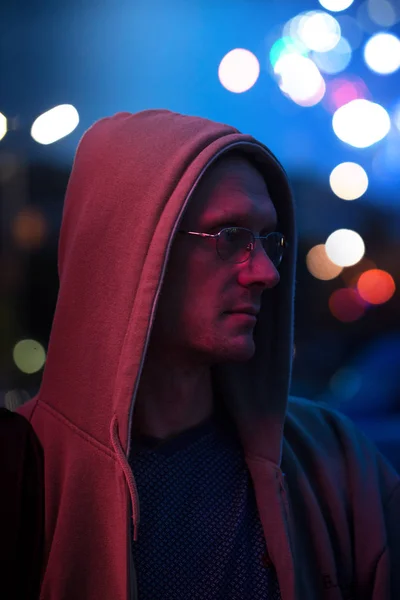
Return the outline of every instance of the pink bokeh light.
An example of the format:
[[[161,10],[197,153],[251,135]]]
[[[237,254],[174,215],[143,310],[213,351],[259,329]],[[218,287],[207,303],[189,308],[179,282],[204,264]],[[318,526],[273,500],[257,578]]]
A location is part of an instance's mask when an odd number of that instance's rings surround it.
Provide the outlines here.
[[[355,77],[336,78],[326,83],[326,92],[323,104],[328,111],[333,113],[342,106],[356,99],[364,99],[371,100],[371,95],[367,86],[361,78],[353,76]]]

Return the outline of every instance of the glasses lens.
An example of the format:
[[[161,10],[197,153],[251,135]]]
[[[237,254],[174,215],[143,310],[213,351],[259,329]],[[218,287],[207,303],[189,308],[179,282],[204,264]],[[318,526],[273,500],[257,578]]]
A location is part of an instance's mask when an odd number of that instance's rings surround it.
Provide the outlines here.
[[[246,261],[251,251],[251,245],[255,242],[251,232],[242,228],[226,228],[221,231],[217,244],[217,249],[220,256],[223,260],[231,260],[237,263]]]
[[[267,255],[276,267],[281,263],[285,247],[285,243],[283,235],[277,232],[274,232],[267,235],[265,239],[262,240],[264,249]]]
[[[232,227],[221,230],[217,243],[217,250],[220,257],[224,260],[230,260],[236,263],[244,262],[248,259],[255,241],[252,232],[244,228],[236,228]],[[285,240],[283,235],[277,232],[272,232],[262,239],[263,248],[275,267],[279,266],[282,260],[285,248]]]

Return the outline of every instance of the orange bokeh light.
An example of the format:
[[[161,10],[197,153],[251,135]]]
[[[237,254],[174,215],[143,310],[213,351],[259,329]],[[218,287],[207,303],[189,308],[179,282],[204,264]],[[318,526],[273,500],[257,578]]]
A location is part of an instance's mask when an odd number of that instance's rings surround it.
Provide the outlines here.
[[[48,230],[47,222],[44,216],[40,211],[33,207],[26,207],[17,214],[12,224],[12,234],[16,243],[20,248],[27,249],[34,249],[39,247],[44,243]]]
[[[357,289],[360,296],[369,303],[376,305],[385,303],[392,297],[396,289],[395,283],[392,277],[388,272],[378,269],[371,269],[364,272],[359,278],[357,284]]]
[[[362,317],[366,310],[366,304],[363,299],[359,296],[358,292],[352,289],[342,288],[333,292],[329,299],[329,308],[334,317],[343,322],[350,322],[355,321]]]

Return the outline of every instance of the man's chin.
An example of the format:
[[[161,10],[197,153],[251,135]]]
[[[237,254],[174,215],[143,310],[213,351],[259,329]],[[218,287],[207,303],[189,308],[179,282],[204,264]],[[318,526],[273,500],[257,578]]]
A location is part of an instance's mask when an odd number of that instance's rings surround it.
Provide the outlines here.
[[[229,346],[219,353],[218,362],[222,363],[231,362],[247,362],[254,356],[255,352],[255,342],[251,339],[249,340],[237,340],[233,341]]]

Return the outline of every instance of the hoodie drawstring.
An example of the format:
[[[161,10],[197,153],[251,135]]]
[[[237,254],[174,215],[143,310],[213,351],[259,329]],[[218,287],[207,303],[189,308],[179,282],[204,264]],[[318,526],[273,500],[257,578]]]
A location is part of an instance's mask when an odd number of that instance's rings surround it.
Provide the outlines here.
[[[137,541],[140,518],[138,496],[137,486],[126,456],[122,448],[118,433],[118,421],[116,415],[114,415],[111,421],[110,428],[110,436],[116,456],[125,476],[129,490],[132,506],[133,513],[132,515],[134,534],[134,541]]]

